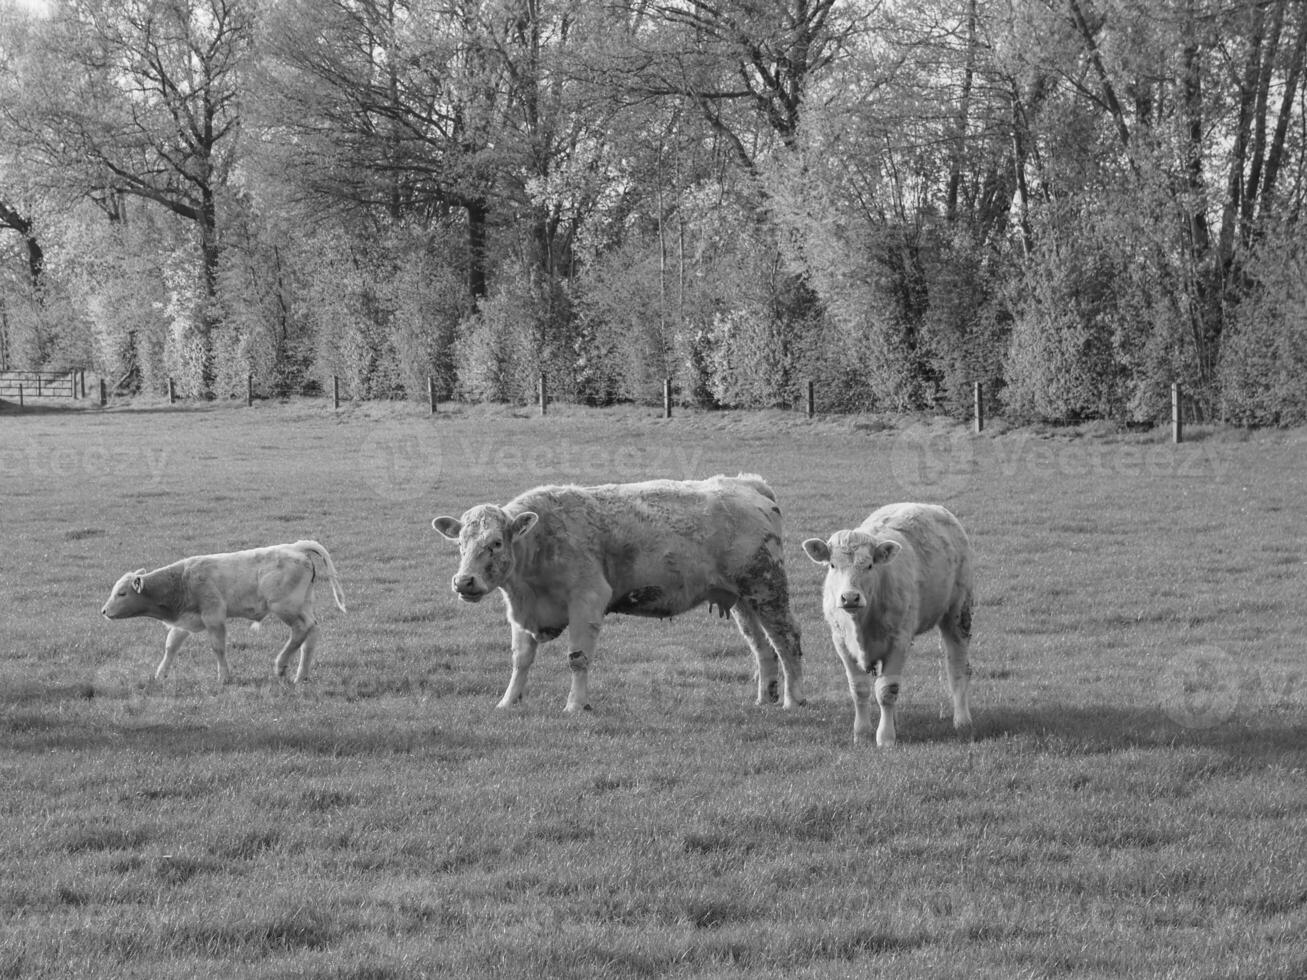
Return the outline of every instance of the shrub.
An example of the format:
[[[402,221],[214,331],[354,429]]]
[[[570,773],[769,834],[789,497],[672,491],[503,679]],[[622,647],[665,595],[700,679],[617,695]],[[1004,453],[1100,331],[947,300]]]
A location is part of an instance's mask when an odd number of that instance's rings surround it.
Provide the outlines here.
[[[1221,410],[1226,420],[1245,425],[1291,425],[1307,421],[1307,251],[1302,232],[1278,229],[1258,246],[1246,268],[1250,287],[1241,302],[1231,310],[1222,342],[1219,370],[1222,395]]]
[[[1112,266],[1090,248],[1079,249],[1050,242],[1033,252],[1010,294],[1014,317],[1004,367],[1005,403],[1017,416],[1052,421],[1072,421],[1090,418],[1118,417],[1124,412],[1119,365],[1113,343],[1117,325],[1113,292],[1115,285]]]

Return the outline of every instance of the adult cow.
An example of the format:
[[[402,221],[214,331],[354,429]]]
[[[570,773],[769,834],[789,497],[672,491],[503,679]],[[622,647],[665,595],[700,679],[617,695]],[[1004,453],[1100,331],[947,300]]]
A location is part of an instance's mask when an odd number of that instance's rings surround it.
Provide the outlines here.
[[[908,649],[914,637],[938,626],[952,701],[955,728],[965,733],[972,728],[968,697],[970,670],[968,662],[973,596],[973,563],[968,537],[957,518],[942,506],[911,503],[890,504],[873,512],[857,529],[836,531],[828,540],[813,537],[802,544],[812,561],[828,566],[822,605],[837,653],[844,665],[855,708],[854,742],[868,737],[872,730],[868,708],[873,686],[881,712],[875,742],[891,746],[896,741],[895,708]]]
[[[291,627],[291,635],[275,659],[275,674],[283,677],[290,657],[297,648],[300,652],[295,682],[306,680],[318,633],[313,607],[313,584],[318,574],[314,559],[320,560],[339,610],[346,611],[334,563],[325,547],[309,539],[292,543],[241,551],[189,557],[150,572],[143,568],[120,577],[101,611],[108,620],[143,617],[161,620],[168,628],[164,654],[155,673],[156,680],[165,676],[181,643],[193,632],[206,630],[217,660],[220,682],[227,685],[232,679],[226,656],[226,622],[230,617],[253,620],[256,626],[271,613]]]
[[[777,700],[777,657],[784,671],[783,706],[801,704],[801,629],[791,613],[782,544],[781,513],[772,491],[759,476],[743,474],[696,481],[665,480],[596,486],[542,486],[523,493],[503,506],[482,503],[457,517],[437,517],[431,522],[436,531],[460,545],[460,564],[451,586],[461,600],[476,603],[497,587],[505,597],[512,638],[512,673],[499,707],[507,707],[521,700],[538,645],[569,631],[571,684],[565,711],[589,710],[587,679],[602,621],[607,613],[666,618],[708,603],[731,615],[757,658],[759,703]]]

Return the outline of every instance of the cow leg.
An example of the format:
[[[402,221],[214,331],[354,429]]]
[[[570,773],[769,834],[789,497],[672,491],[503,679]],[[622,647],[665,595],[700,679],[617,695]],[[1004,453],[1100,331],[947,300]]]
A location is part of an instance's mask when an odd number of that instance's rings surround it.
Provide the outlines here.
[[[231,683],[232,675],[228,663],[225,650],[226,640],[226,630],[224,621],[219,620],[205,624],[218,667],[220,683],[225,685]]]
[[[737,627],[754,653],[757,665],[758,689],[756,704],[760,705],[774,703],[780,699],[778,662],[777,655],[756,613],[746,600],[742,599],[734,605],[731,612]]]
[[[521,702],[524,696],[528,672],[534,661],[538,647],[538,642],[532,634],[512,623],[512,671],[508,687],[496,708],[507,708]]]
[[[805,703],[802,693],[802,656],[800,627],[791,612],[785,597],[775,600],[754,600],[757,616],[768,636],[772,650],[779,657],[784,676],[784,685],[783,707],[788,709]]]
[[[282,615],[278,616],[291,628],[291,635],[274,659],[274,673],[277,678],[284,678],[291,657],[297,649],[301,652],[295,681],[306,678],[313,651],[308,638],[316,635],[316,624],[309,617],[302,615]]]
[[[896,705],[900,690],[901,675],[906,659],[910,638],[906,642],[900,637],[892,643],[890,651],[882,661],[881,676],[877,678],[874,687],[877,702],[880,708],[880,720],[876,730],[876,741],[878,746],[893,746],[896,742]]]
[[[859,659],[849,648],[840,632],[832,631],[832,640],[837,653],[845,669],[854,708],[853,740],[855,744],[870,740],[874,732],[870,710],[874,676],[864,669]]]
[[[318,625],[314,622],[309,625],[300,646],[300,655],[294,680],[297,684],[308,679],[308,674],[314,655],[318,633]]]
[[[973,725],[969,707],[969,688],[971,672],[968,660],[968,653],[970,637],[970,605],[968,601],[956,615],[950,615],[940,625],[940,639],[948,682],[948,687],[953,703],[953,721],[955,730],[967,737],[971,734]]]
[[[164,654],[156,669],[155,680],[162,680],[170,668],[177,651],[186,638],[191,634],[187,631],[178,627],[170,627],[166,637]]]
[[[574,600],[569,606],[569,619],[568,632],[570,644],[569,665],[571,672],[571,686],[565,709],[567,713],[590,710],[591,706],[588,698],[588,669],[593,659],[603,615],[611,596],[610,592],[605,595],[590,595],[579,601]]]

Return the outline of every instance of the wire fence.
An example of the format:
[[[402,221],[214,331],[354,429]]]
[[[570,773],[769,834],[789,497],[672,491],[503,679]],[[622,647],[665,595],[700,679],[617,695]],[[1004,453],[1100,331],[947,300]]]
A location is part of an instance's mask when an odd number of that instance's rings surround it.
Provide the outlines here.
[[[22,408],[29,398],[62,398],[75,400],[86,398],[86,371],[76,368],[62,371],[0,371],[0,398],[16,401]],[[968,422],[977,434],[983,433],[992,419],[1003,417],[996,414],[985,382],[977,381],[972,384],[970,403],[943,405],[941,413]],[[1170,424],[1172,440],[1181,443],[1186,425],[1200,420],[1196,405],[1185,394],[1181,385],[1176,383],[1171,386]],[[821,415],[820,390],[815,379],[802,384],[799,404],[790,407],[811,419]],[[547,376],[541,372],[537,379],[535,404],[541,416],[547,414],[552,400]],[[676,406],[674,379],[667,377],[661,384],[663,418],[672,418]],[[1039,424],[1060,426],[1081,425],[1101,420],[1086,418],[1039,418]],[[439,412],[437,380],[430,376],[427,383],[427,399],[431,415]],[[107,405],[111,390],[102,377],[92,395],[101,407]],[[331,386],[332,409],[339,410],[342,404],[341,377],[333,376]],[[247,406],[253,406],[257,396],[254,374],[246,377],[244,397]],[[1165,420],[1138,423],[1122,420],[1116,423],[1122,428],[1154,429]],[[175,380],[170,377],[166,381],[166,392],[170,405],[179,401]]]

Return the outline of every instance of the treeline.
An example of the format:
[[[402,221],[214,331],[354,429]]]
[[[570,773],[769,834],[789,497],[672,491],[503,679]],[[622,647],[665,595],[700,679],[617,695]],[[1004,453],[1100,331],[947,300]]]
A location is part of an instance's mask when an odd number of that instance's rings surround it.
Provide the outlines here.
[[[1307,241],[1299,221],[1307,186],[1304,97],[1307,6],[1298,0],[98,0],[0,1],[0,360],[18,368],[80,363],[156,392],[172,376],[188,395],[242,395],[248,374],[267,396],[318,390],[335,375],[355,397],[425,397],[428,376],[447,398],[526,401],[541,370],[556,397],[591,403],[657,400],[668,375],[684,402],[744,406],[795,404],[810,377],[839,408],[967,410],[971,381],[984,380],[993,408],[1021,418],[1153,420],[1166,414],[1171,382],[1181,381],[1205,417],[1280,425],[1307,419]]]

